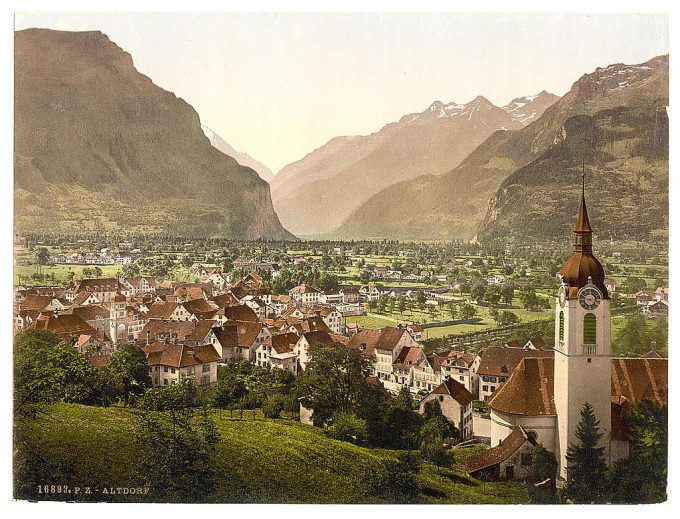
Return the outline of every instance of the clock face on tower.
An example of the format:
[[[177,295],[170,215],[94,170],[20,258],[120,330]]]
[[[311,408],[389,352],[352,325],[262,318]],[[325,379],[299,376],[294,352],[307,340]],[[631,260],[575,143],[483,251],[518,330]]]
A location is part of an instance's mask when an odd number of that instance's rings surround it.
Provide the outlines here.
[[[579,292],[578,297],[579,302],[582,308],[586,310],[593,310],[597,308],[601,302],[602,296],[599,290],[593,286],[586,286]]]
[[[566,301],[566,287],[564,286],[560,286],[558,293],[558,299],[560,307],[564,308]]]

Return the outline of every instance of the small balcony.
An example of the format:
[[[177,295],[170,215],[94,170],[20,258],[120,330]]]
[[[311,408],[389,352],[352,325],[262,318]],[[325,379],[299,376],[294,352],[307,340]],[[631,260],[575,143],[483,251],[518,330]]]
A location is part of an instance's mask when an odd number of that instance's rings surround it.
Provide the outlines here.
[[[595,344],[583,344],[583,354],[586,355],[595,355],[597,352],[597,345]]]

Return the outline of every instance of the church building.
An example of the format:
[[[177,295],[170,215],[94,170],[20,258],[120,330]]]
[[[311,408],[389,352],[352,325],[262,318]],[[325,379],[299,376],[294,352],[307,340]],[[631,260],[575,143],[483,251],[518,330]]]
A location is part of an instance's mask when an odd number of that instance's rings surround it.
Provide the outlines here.
[[[593,254],[591,229],[583,190],[573,240],[573,251],[558,273],[560,281],[555,308],[555,338],[554,357],[524,358],[514,370],[505,384],[497,390],[489,402],[491,425],[491,449],[468,459],[466,469],[471,475],[486,471],[498,477],[510,479],[518,474],[526,474],[522,467],[516,467],[513,460],[528,460],[528,455],[518,456],[519,449],[529,450],[533,443],[539,443],[554,454],[558,462],[558,479],[568,480],[566,453],[570,444],[576,441],[575,434],[583,405],[589,402],[599,423],[607,465],[629,455],[628,433],[625,422],[626,413],[642,400],[653,400],[667,406],[668,372],[667,358],[611,358],[610,301],[602,265]],[[513,437],[532,441],[505,441]]]

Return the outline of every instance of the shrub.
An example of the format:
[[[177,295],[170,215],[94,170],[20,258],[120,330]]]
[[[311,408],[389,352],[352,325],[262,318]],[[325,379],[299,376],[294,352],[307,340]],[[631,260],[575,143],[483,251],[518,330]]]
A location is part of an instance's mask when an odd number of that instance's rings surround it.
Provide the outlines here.
[[[348,413],[340,412],[334,414],[331,419],[327,432],[328,436],[332,438],[357,444],[362,443],[366,440],[368,430],[366,421],[357,417],[354,413]]]

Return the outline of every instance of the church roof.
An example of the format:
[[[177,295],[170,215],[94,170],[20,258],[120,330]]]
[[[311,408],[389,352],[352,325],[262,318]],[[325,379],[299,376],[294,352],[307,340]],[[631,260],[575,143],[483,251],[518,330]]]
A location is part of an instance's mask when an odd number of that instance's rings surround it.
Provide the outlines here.
[[[611,364],[612,434],[619,439],[627,439],[627,431],[625,420],[625,414],[630,406],[635,405],[646,399],[664,405],[668,404],[668,360],[663,358],[613,358]],[[491,409],[510,414],[531,416],[556,415],[554,400],[554,358],[526,358],[521,361],[508,380],[494,394],[489,403]]]

